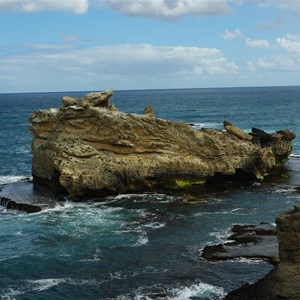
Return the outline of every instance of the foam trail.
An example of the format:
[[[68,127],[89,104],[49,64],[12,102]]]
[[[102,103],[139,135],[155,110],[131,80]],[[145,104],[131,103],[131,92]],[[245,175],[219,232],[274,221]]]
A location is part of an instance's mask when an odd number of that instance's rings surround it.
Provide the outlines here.
[[[27,178],[32,179],[32,177],[24,176],[0,176],[0,184],[6,184],[11,183],[18,182],[22,180],[27,179]]]

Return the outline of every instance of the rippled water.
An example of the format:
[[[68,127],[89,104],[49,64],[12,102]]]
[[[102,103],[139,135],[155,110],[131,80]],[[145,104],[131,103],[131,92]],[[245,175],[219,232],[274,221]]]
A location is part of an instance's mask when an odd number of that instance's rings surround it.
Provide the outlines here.
[[[154,299],[189,299],[194,296],[200,299],[221,299],[230,290],[246,282],[254,282],[273,268],[268,263],[258,260],[242,259],[224,262],[208,262],[200,256],[205,245],[225,241],[232,224],[240,223],[244,224],[265,221],[274,223],[276,215],[298,201],[300,196],[294,187],[299,186],[300,160],[299,138],[295,140],[293,154],[286,166],[285,176],[258,184],[249,184],[237,186],[228,185],[219,190],[212,190],[208,193],[192,191],[192,196],[200,201],[189,205],[184,200],[190,192],[170,195],[158,194],[124,195],[99,199],[85,203],[74,203],[68,200],[59,201],[51,194],[32,186],[30,182],[19,180],[30,175],[30,135],[28,131],[28,119],[30,112],[38,108],[58,107],[62,94],[79,96],[85,93],[18,94],[0,95],[1,110],[0,143],[0,183],[18,182],[4,186],[0,194],[18,200],[48,203],[42,212],[29,215],[0,207],[0,298],[5,299]],[[300,134],[300,122],[298,118],[300,87],[282,88],[211,89],[148,91],[117,91],[113,101],[120,110],[141,113],[147,104],[152,103],[158,116],[191,123],[198,127],[221,128],[224,118],[247,130],[253,126],[268,130],[288,128]]]

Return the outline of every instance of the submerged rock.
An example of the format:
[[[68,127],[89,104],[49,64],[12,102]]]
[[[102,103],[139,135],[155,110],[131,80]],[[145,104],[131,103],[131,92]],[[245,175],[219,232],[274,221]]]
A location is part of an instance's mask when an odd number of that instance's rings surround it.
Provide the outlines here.
[[[261,259],[265,259],[274,264],[278,263],[279,259],[278,244],[276,232],[276,227],[268,223],[262,223],[258,225],[235,225],[232,229],[233,234],[227,239],[230,241],[223,244],[214,245],[205,247],[202,253],[203,257],[210,260],[225,260],[239,258]]]
[[[288,133],[266,145],[252,141],[252,136],[245,133],[245,137],[241,138],[241,130],[232,124],[226,123],[227,131],[217,130],[197,130],[184,123],[155,118],[150,108],[143,115],[123,113],[116,110],[109,100],[114,92],[110,90],[100,93],[91,93],[80,99],[68,97],[63,97],[63,105],[59,108],[35,111],[31,116],[31,131],[33,136],[32,149],[33,158],[32,163],[32,173],[35,180],[68,192],[71,197],[76,198],[92,195],[104,195],[123,192],[152,190],[158,187],[163,188],[185,188],[195,185],[202,185],[208,179],[218,175],[248,174],[249,177],[261,178],[282,159],[287,158],[291,151],[291,137]],[[289,137],[288,141],[285,136]]]
[[[284,299],[295,300],[300,300],[300,217],[300,204],[294,205],[294,209],[280,214],[276,219],[280,261],[278,265],[269,273],[265,277],[254,284],[247,284],[236,290],[228,294],[224,299],[231,300],[280,300]]]

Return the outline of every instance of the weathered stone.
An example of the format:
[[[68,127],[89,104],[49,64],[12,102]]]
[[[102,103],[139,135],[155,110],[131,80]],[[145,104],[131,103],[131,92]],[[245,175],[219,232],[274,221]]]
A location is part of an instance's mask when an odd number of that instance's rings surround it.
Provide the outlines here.
[[[153,117],[155,116],[155,113],[153,108],[152,105],[148,105],[144,110],[144,112],[142,112],[146,115],[149,115]]]
[[[63,96],[62,99],[63,107],[74,106],[79,104],[81,100],[81,99],[76,98],[68,96]]]
[[[230,300],[237,300],[241,299],[248,300],[278,300],[282,299],[293,300],[300,300],[300,287],[299,283],[300,277],[300,204],[295,204],[294,209],[280,214],[276,219],[280,261],[276,267],[262,279],[256,283],[251,285],[247,284],[236,290],[229,293],[225,299]]]
[[[280,130],[276,132],[280,134],[281,134],[285,140],[290,141],[292,141],[296,137],[295,133],[291,132],[291,131],[287,129],[285,130]]]
[[[224,125],[225,130],[231,134],[239,138],[240,139],[248,140],[250,141],[252,140],[252,136],[246,133],[236,126],[229,122],[225,120],[223,123]]]
[[[112,193],[147,190],[152,190],[158,187],[163,188],[185,188],[195,185],[204,184],[207,179],[212,177],[216,174],[221,175],[249,174],[253,176],[261,177],[280,160],[287,157],[291,151],[291,142],[285,141],[276,141],[271,146],[263,147],[258,143],[253,143],[247,135],[241,139],[232,134],[219,130],[197,130],[186,124],[179,122],[173,122],[145,115],[129,114],[115,111],[108,101],[113,91],[105,92],[88,94],[75,105],[66,106],[60,109],[41,110],[33,113],[31,117],[31,131],[33,136],[32,149],[33,156],[32,165],[32,172],[34,179],[44,183],[53,183],[64,189],[74,198],[78,198],[90,195],[104,195]]]

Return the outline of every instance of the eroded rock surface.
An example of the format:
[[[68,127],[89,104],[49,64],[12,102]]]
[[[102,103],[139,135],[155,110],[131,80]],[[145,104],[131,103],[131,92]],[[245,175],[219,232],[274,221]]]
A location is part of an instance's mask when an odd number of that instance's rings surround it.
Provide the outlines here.
[[[212,178],[215,174],[222,175],[233,175],[240,171],[257,177],[261,177],[279,162],[290,154],[292,133],[284,130],[284,134],[275,133],[277,138],[267,143],[260,143],[259,139],[245,133],[245,138],[241,137],[241,130],[232,124],[226,123],[227,131],[217,130],[197,130],[186,124],[155,118],[153,110],[149,108],[144,115],[121,113],[111,104],[109,100],[113,93],[110,91],[91,93],[80,99],[69,97],[63,97],[62,107],[36,111],[31,116],[31,131],[33,136],[32,149],[33,156],[32,169],[34,180],[55,186],[67,191],[71,197],[76,198],[91,195],[104,195],[123,192],[146,190],[150,190],[156,187],[173,188],[181,188],[196,184],[203,184],[207,178]]]
[[[206,246],[202,252],[202,256],[210,260],[225,260],[239,258],[262,259],[267,260],[274,264],[278,263],[279,259],[278,242],[276,232],[276,227],[268,223],[262,223],[258,225],[237,225],[233,226],[232,231],[233,234],[228,238],[229,242],[222,244]]]
[[[230,300],[284,300],[282,299],[296,300],[300,300],[300,217],[300,204],[294,205],[294,209],[280,214],[276,219],[278,240],[279,242],[279,249],[280,263],[268,274],[262,279],[256,283],[251,285],[247,284],[235,291],[229,293],[225,299]]]

